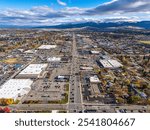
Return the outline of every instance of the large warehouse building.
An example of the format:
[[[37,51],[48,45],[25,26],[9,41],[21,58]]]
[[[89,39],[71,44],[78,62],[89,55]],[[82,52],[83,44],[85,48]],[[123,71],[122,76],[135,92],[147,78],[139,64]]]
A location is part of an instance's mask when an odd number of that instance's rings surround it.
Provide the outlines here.
[[[48,65],[49,64],[31,64],[27,67],[22,71],[21,71],[17,77],[18,78],[38,78],[42,77],[44,72]]]
[[[101,60],[99,61],[100,65],[101,66],[105,68],[110,68],[110,69],[122,67],[123,65],[116,60],[110,60],[112,59],[108,60]]]
[[[9,80],[1,86],[0,87],[0,103],[2,99],[12,99],[14,102],[18,97],[20,98],[24,95],[28,94],[29,90],[30,91],[32,83],[33,83],[33,81],[29,79],[11,79]]]

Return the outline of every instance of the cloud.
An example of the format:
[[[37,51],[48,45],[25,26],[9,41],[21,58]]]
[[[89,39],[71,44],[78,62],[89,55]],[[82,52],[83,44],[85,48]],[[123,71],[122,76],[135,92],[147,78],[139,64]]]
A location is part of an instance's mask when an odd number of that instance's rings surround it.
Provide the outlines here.
[[[58,4],[64,6],[68,5],[66,3],[61,1],[62,0],[57,0]]]
[[[100,15],[109,14],[118,13],[122,14],[125,13],[140,12],[150,11],[150,1],[148,0],[111,0],[113,1],[109,2],[99,5],[98,7],[86,10],[87,11],[83,14],[86,15],[84,14],[89,15]]]
[[[67,15],[80,15],[84,13],[85,9],[80,8],[76,7],[67,7],[59,11],[62,13],[63,13]]]
[[[107,22],[112,21],[131,21],[146,20],[150,20],[150,2],[147,0],[113,0],[110,2],[108,2],[100,5],[94,8],[89,9],[85,8],[73,7],[65,7],[59,10],[54,10],[54,9],[47,6],[41,6],[33,7],[30,9],[23,9],[25,10],[17,9],[10,9],[0,10],[0,25],[32,25],[36,26],[45,25],[53,25],[66,23],[77,22],[98,21],[103,21]]]
[[[133,16],[129,17],[125,16],[111,17],[111,16],[107,18],[106,16],[105,19],[102,20],[102,22],[121,22],[119,21],[124,22],[135,22],[140,21],[139,18],[140,17],[135,16]]]
[[[37,6],[39,7],[34,7],[28,10],[21,10],[9,9],[2,11],[4,10],[0,10],[0,24],[4,23],[5,24],[27,25],[31,25],[31,23],[34,24],[41,23],[39,22],[43,23],[43,21],[48,21],[46,20],[53,19],[53,22],[55,18],[56,19],[66,17],[64,14],[54,10],[53,9],[48,7],[49,6]]]

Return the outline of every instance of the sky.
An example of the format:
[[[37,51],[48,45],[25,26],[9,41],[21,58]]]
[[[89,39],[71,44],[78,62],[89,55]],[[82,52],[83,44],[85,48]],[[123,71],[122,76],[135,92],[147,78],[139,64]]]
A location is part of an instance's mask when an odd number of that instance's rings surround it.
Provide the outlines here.
[[[14,25],[25,26],[23,25],[32,26],[46,26],[63,24],[70,23],[89,22],[93,21],[96,22],[101,21],[99,22],[120,21],[128,21],[132,22],[145,20],[149,21],[150,19],[150,0],[0,0],[0,25]]]

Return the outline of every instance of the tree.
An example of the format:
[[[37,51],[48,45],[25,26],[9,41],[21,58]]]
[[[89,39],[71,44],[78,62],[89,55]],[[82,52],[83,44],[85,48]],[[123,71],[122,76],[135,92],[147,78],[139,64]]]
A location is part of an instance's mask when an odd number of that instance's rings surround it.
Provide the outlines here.
[[[128,78],[125,82],[126,85],[130,85],[131,82]]]
[[[5,52],[5,49],[4,48],[0,48],[0,52]]]
[[[141,97],[139,96],[130,96],[128,100],[128,103],[133,104],[138,104],[138,103],[141,99]]]
[[[123,104],[124,103],[124,99],[119,97],[117,99],[118,104]]]
[[[6,100],[5,99],[1,99],[0,102],[0,104],[4,106],[7,105]]]
[[[6,107],[3,109],[5,113],[10,113],[10,109],[7,107]]]
[[[147,104],[150,105],[150,97],[147,101]]]
[[[2,109],[0,106],[0,113],[4,113],[3,107]]]
[[[5,106],[6,105],[13,104],[14,102],[14,100],[12,99],[1,99],[0,102],[0,104]]]
[[[116,83],[117,79],[115,77],[114,79],[114,83]]]

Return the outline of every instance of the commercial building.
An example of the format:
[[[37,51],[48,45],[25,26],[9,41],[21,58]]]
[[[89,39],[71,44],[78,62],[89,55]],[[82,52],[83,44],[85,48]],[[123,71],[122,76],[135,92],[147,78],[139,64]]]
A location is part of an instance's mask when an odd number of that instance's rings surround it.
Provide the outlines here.
[[[93,83],[100,83],[100,81],[97,75],[93,75],[95,76],[90,77],[90,82]]]
[[[57,76],[55,79],[55,81],[60,82],[68,82],[70,78],[70,76],[68,75],[59,75],[61,76]]]
[[[99,61],[100,65],[101,66],[105,68],[113,68],[111,69],[115,68],[118,68],[124,66],[116,60],[112,60],[110,59],[108,60],[101,60]]]
[[[116,60],[108,60],[108,61],[113,67],[114,68],[118,68],[124,66]]]
[[[38,51],[36,50],[28,50],[23,53],[27,54],[34,54]]]
[[[41,45],[38,49],[46,50],[53,49],[57,47],[57,45]]]
[[[21,71],[17,77],[18,78],[38,78],[43,77],[44,72],[48,65],[49,64],[30,64],[30,65],[26,67],[23,71]]]
[[[102,67],[107,68],[112,68],[112,65],[107,61],[109,60],[100,60],[99,62]]]
[[[87,66],[82,66],[81,65],[80,70],[91,71],[93,70],[93,67],[87,67],[89,66],[85,67]]]
[[[96,55],[100,54],[100,51],[91,51],[90,50],[91,54],[95,54]]]
[[[9,80],[0,87],[1,88],[0,91],[0,100],[3,99],[11,99],[15,101],[19,96],[20,98],[24,95],[28,94],[29,90],[30,91],[32,83],[33,83],[33,81],[29,79],[11,79]]]
[[[59,57],[51,57],[46,60],[49,62],[60,62],[61,60],[61,58]]]

